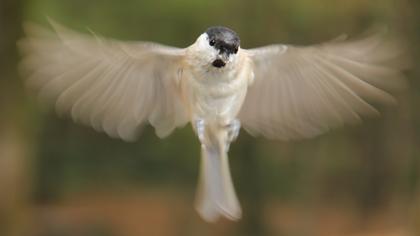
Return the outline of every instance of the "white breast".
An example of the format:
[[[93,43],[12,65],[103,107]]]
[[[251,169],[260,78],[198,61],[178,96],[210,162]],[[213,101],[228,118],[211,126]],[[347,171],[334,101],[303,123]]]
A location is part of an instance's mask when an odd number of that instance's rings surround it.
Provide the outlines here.
[[[215,121],[225,123],[230,121],[236,117],[241,107],[245,97],[248,85],[252,77],[252,70],[247,58],[243,58],[243,61],[238,62],[236,66],[232,65],[228,66],[222,70],[210,67],[206,68],[201,67],[197,67],[185,72],[186,90],[187,99],[189,103],[192,119],[203,119],[209,121]]]

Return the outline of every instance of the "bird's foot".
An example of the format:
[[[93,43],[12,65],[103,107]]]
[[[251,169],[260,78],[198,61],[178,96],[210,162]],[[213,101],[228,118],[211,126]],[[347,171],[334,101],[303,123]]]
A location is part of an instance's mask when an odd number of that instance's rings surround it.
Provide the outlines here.
[[[227,127],[228,132],[227,137],[226,143],[227,141],[227,149],[228,151],[231,143],[232,142],[236,140],[238,136],[240,131],[241,125],[240,121],[237,119],[233,119],[231,123],[227,124],[226,129]]]
[[[197,119],[195,122],[195,129],[197,133],[197,135],[199,139],[201,144],[204,145],[205,139],[205,123],[203,119]]]
[[[241,125],[240,121],[237,119],[233,119],[232,122],[227,125],[228,133],[228,141],[231,142],[237,139],[238,136],[240,131]]]

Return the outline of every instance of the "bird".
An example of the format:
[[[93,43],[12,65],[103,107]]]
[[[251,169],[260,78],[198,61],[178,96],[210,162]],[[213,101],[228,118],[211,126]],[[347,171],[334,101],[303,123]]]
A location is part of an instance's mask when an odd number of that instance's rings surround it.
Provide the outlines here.
[[[400,41],[388,37],[381,31],[357,38],[339,37],[326,42],[307,46],[276,44],[250,49],[241,48],[240,38],[236,32],[224,26],[211,26],[188,47],[178,48],[152,42],[138,41],[123,41],[101,37],[94,33],[79,33],[51,20],[52,30],[34,23],[24,23],[25,35],[18,43],[22,58],[20,65],[27,86],[38,93],[41,101],[53,103],[58,113],[69,114],[74,121],[91,126],[96,130],[127,141],[135,141],[145,123],[153,126],[158,137],[165,138],[176,128],[190,123],[201,145],[201,163],[195,203],[196,210],[205,221],[214,222],[222,218],[237,221],[242,217],[242,210],[233,183],[229,166],[228,153],[231,143],[237,139],[241,128],[253,136],[262,136],[269,139],[284,141],[312,138],[342,125],[359,123],[366,117],[379,115],[376,105],[389,105],[397,103],[394,93],[407,87],[404,71],[407,67],[405,50]]]

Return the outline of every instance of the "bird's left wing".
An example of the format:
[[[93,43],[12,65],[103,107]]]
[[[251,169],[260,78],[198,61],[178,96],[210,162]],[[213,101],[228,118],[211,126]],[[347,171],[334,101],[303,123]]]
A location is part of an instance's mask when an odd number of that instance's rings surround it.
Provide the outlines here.
[[[27,24],[25,28],[27,37],[18,42],[23,56],[22,69],[28,77],[27,82],[28,86],[39,90],[40,97],[55,102],[58,112],[70,113],[72,118],[76,121],[93,126],[97,130],[106,132],[108,135],[126,140],[133,140],[139,127],[147,122],[154,126],[159,137],[163,137],[169,134],[175,127],[183,125],[187,122],[186,114],[181,102],[177,81],[184,53],[183,49],[169,47],[154,43],[140,42],[123,42],[85,35],[67,29],[53,22],[55,34],[39,26]]]
[[[361,39],[350,41],[339,39],[316,46],[300,47],[284,45],[274,45],[245,51],[253,61],[255,78],[254,83],[250,86],[242,108],[239,114],[239,118],[244,128],[253,135],[262,135],[268,138],[284,140],[306,138],[315,136],[337,126],[347,123],[359,122],[363,115],[377,114],[377,110],[370,104],[375,103],[395,103],[394,97],[389,93],[404,86],[404,80],[400,70],[406,66],[406,62],[401,45],[395,41],[389,40],[382,34],[374,34]]]

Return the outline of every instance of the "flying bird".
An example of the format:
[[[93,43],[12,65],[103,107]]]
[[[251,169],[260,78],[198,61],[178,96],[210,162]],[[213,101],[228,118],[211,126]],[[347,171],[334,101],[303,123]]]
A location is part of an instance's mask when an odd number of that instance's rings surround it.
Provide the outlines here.
[[[392,94],[405,86],[402,70],[406,67],[402,45],[380,33],[349,41],[342,37],[328,42],[312,46],[297,46],[278,44],[252,49],[241,49],[239,35],[227,27],[218,26],[209,28],[197,38],[193,44],[182,49],[149,42],[126,42],[75,32],[51,21],[54,31],[30,23],[25,25],[26,36],[18,43],[23,57],[21,64],[28,86],[37,90],[41,98],[54,102],[58,112],[68,114],[76,121],[92,126],[96,130],[127,141],[135,140],[141,127],[147,123],[154,127],[157,135],[161,138],[168,136],[174,129],[190,123],[201,144],[201,169],[195,206],[200,216],[211,223],[223,216],[234,221],[241,218],[241,208],[231,178],[227,154],[231,143],[237,138],[241,127],[252,135],[279,140],[294,140],[314,137],[342,124],[361,122],[362,116],[377,115],[374,104],[394,104],[396,101]]]

